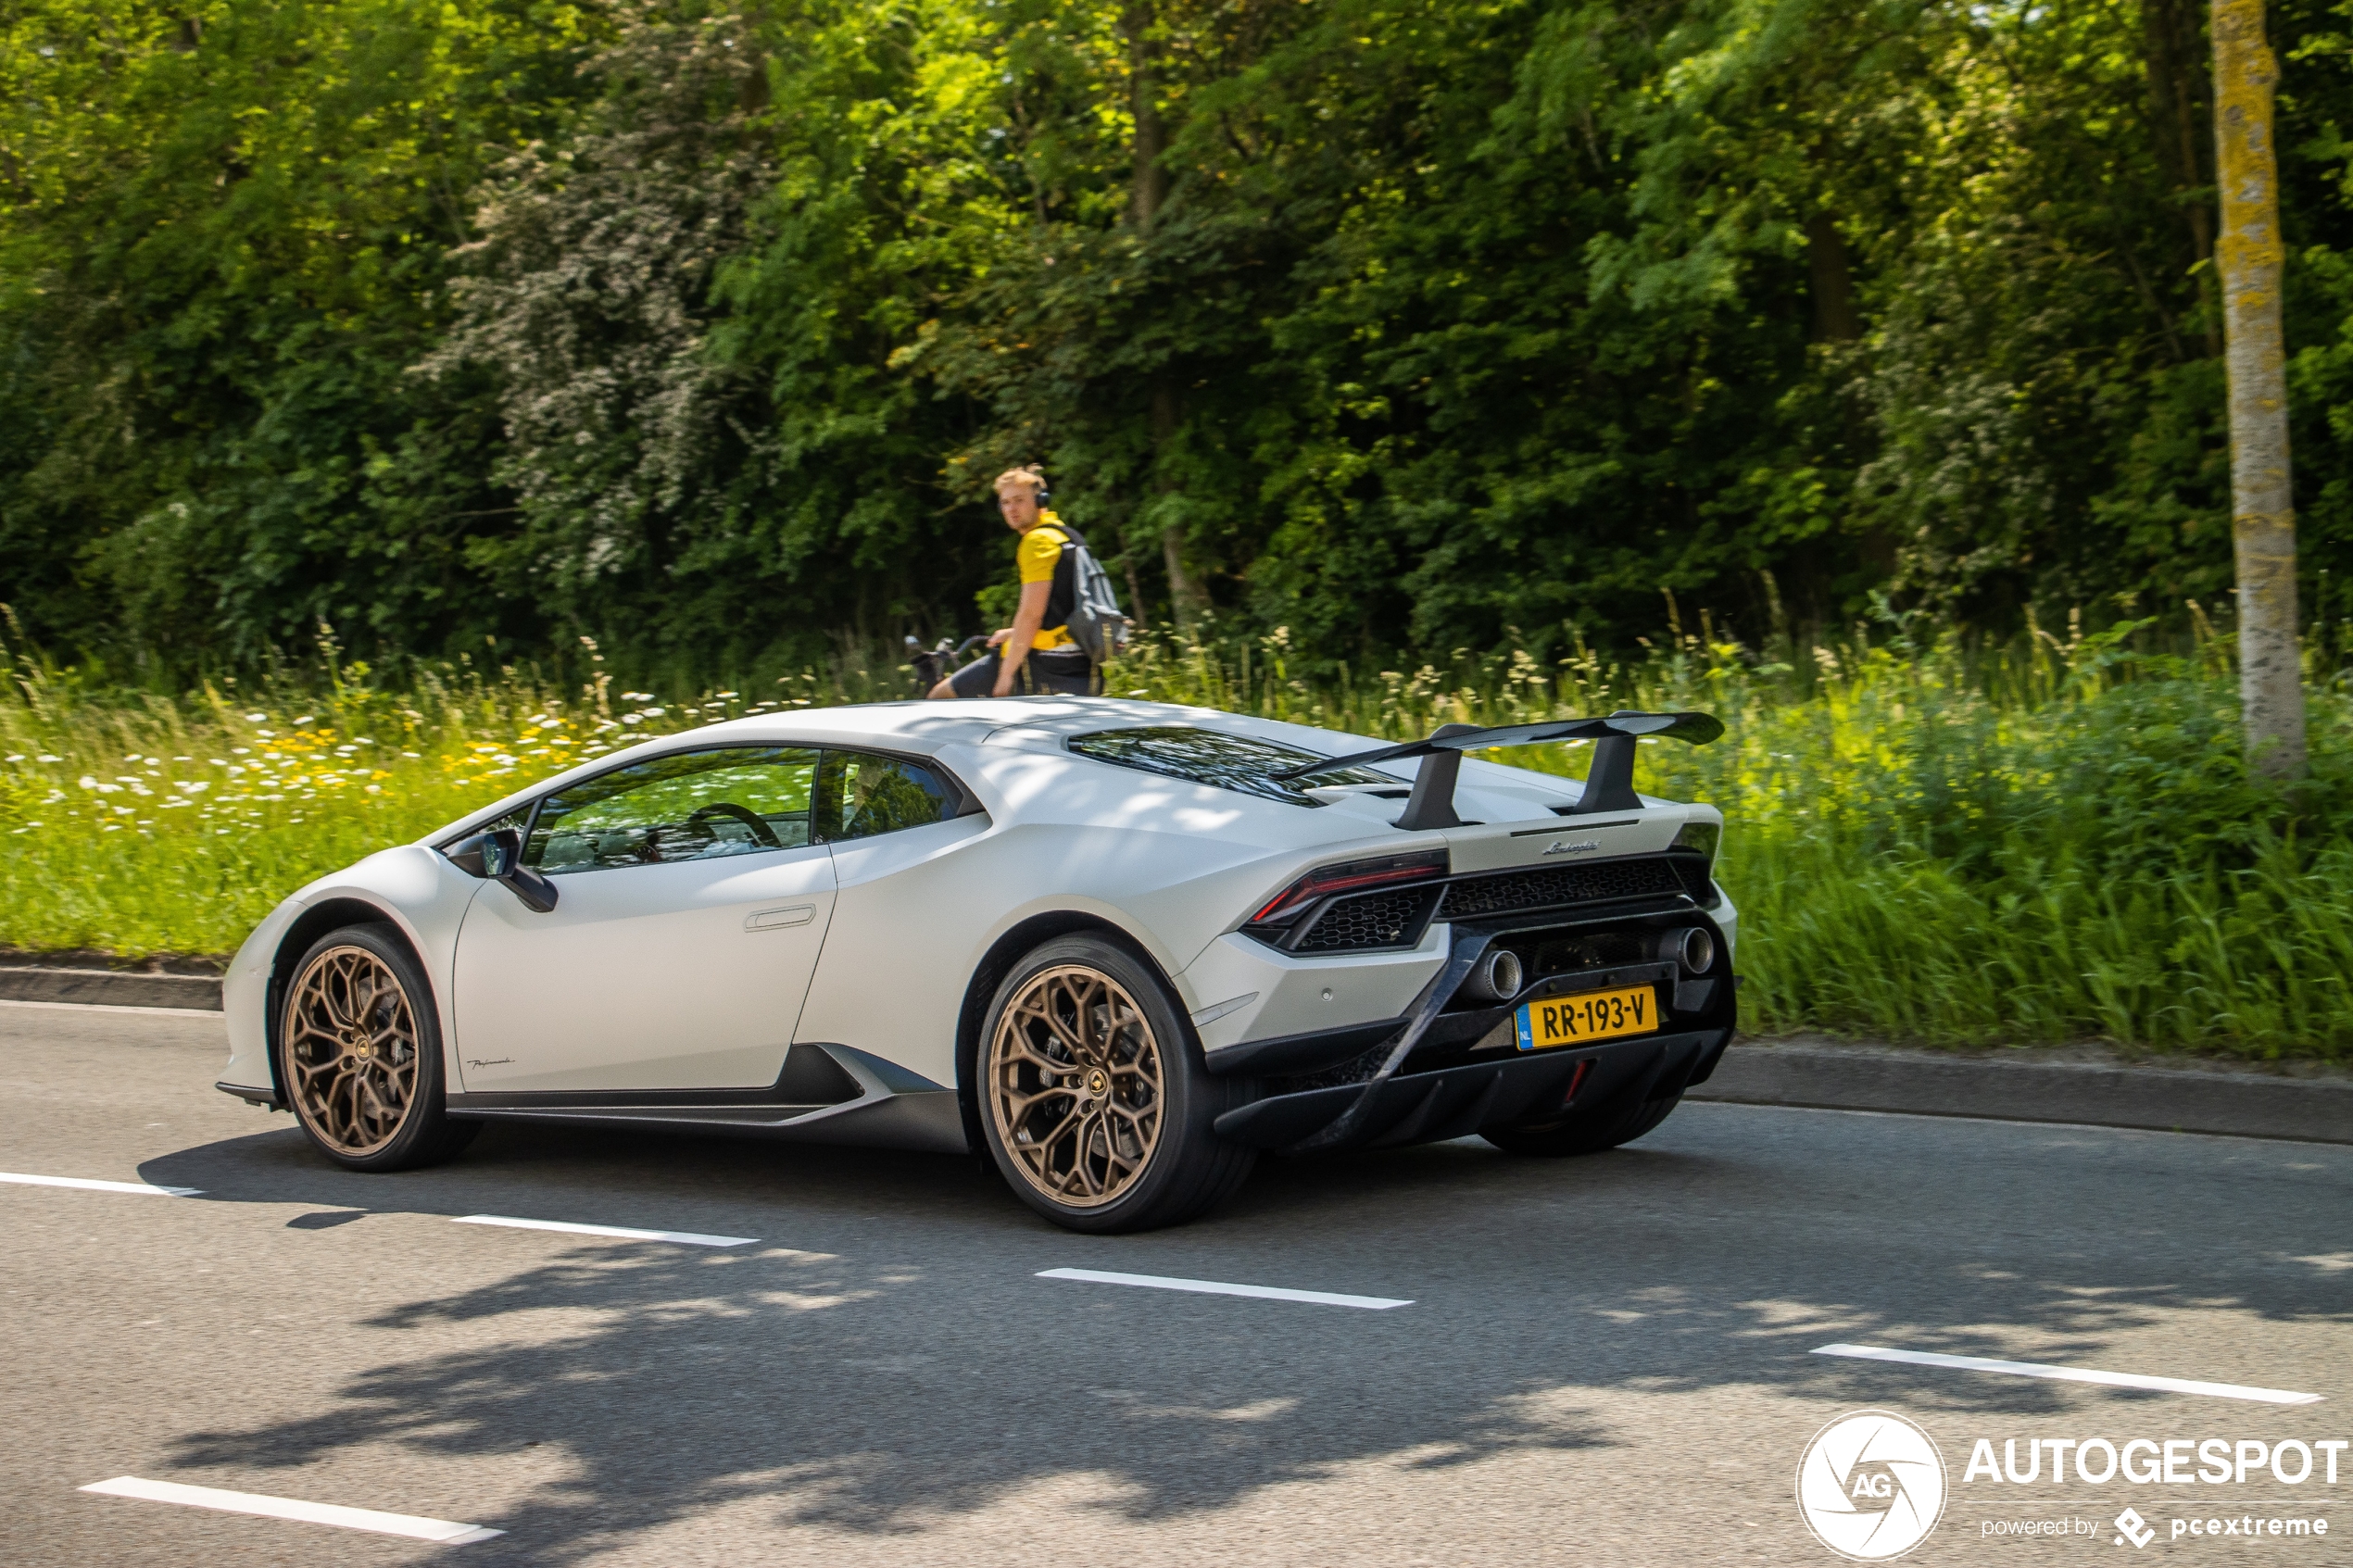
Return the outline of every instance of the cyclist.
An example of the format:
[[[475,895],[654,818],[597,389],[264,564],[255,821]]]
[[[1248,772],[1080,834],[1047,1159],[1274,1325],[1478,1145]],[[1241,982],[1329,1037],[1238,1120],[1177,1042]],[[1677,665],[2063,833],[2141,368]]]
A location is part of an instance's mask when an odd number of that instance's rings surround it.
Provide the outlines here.
[[[999,509],[1007,525],[1022,536],[1016,558],[1020,594],[1013,627],[999,630],[989,638],[990,652],[937,684],[927,695],[933,698],[999,696],[1024,694],[1090,695],[1096,674],[1091,661],[1069,633],[1066,623],[1076,594],[1073,538],[1053,512],[1044,508],[1051,496],[1042,471],[1031,465],[1007,470],[994,483]]]

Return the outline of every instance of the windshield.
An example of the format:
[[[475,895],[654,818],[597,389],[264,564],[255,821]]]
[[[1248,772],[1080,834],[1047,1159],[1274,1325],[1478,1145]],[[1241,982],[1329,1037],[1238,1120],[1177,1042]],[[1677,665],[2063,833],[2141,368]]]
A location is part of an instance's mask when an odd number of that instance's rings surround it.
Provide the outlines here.
[[[1380,784],[1404,789],[1404,783],[1390,775],[1361,768],[1330,768],[1295,778],[1277,780],[1269,775],[1318,759],[1315,753],[1268,741],[1186,726],[1161,726],[1100,732],[1071,738],[1066,744],[1072,752],[1107,762],[1305,807],[1321,805],[1303,792],[1315,787],[1350,784]]]

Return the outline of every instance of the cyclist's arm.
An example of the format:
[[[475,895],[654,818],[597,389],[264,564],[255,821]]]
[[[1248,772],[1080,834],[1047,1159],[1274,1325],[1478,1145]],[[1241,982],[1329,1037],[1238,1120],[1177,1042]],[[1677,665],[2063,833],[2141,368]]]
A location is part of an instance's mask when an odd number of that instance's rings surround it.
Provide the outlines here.
[[[1000,662],[992,695],[1002,696],[1012,695],[1019,672],[1029,655],[1042,624],[1052,586],[1051,580],[1023,583],[1013,625],[1000,650]]]

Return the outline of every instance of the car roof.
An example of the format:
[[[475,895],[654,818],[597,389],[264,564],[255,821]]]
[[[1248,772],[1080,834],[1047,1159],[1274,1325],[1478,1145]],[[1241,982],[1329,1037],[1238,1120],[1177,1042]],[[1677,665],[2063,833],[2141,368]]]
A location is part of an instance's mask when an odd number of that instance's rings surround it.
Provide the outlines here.
[[[950,746],[989,745],[1060,750],[1063,738],[1106,729],[1188,725],[1279,741],[1328,756],[1379,744],[1377,740],[1205,708],[1120,697],[1034,696],[940,701],[924,699],[767,712],[651,737],[541,778],[417,840],[435,844],[457,833],[473,830],[560,784],[671,751],[729,744],[866,746],[930,756]]]
[[[925,699],[764,713],[662,737],[673,741],[691,735],[697,743],[737,741],[883,746],[929,753],[948,745],[1001,743],[1030,737],[1060,739],[1106,729],[1186,725],[1293,741],[1311,736],[1310,749],[1329,749],[1358,737],[1201,707],[1119,697],[1078,696],[1029,696],[936,702]]]

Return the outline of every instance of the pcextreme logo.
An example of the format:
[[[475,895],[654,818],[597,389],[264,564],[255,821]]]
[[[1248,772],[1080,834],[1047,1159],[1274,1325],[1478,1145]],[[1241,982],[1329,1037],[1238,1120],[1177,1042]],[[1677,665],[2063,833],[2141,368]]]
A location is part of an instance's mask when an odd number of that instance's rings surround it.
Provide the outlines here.
[[[1796,1496],[1801,1513],[1817,1538],[1836,1554],[1856,1562],[1885,1562],[1906,1555],[1933,1529],[1944,1511],[1947,1480],[1940,1449],[1920,1426],[1893,1412],[1868,1409],[1837,1418],[1819,1430],[1805,1449],[1796,1476]]]

